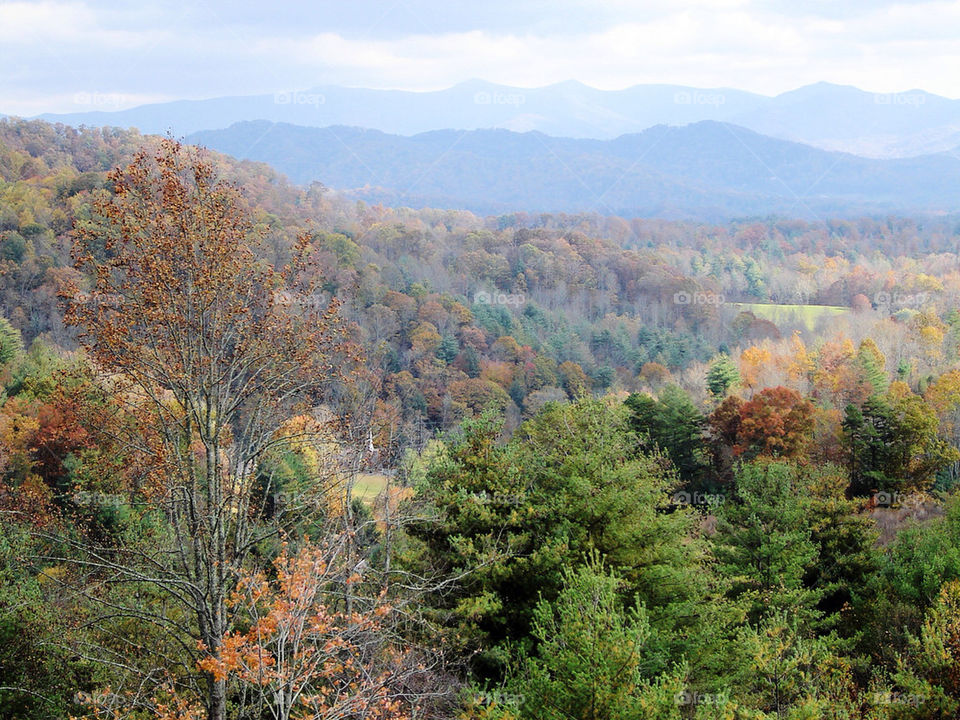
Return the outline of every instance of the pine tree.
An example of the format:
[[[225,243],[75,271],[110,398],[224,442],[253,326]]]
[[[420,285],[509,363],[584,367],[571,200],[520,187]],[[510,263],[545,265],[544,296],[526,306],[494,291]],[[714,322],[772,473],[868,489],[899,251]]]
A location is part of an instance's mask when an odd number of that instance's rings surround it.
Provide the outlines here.
[[[8,364],[23,352],[23,342],[20,332],[10,324],[6,318],[0,317],[0,367],[4,366]]]
[[[888,390],[889,381],[885,367],[886,361],[873,339],[867,338],[860,343],[857,353],[857,362],[864,381],[871,387],[871,394],[883,394]]]
[[[707,385],[711,395],[717,398],[723,398],[731,388],[735,387],[740,381],[739,370],[727,354],[720,354],[713,361],[707,373]]]
[[[587,565],[576,570],[564,569],[562,590],[554,602],[541,600],[534,613],[533,633],[540,645],[535,656],[522,657],[511,686],[521,705],[520,716],[532,720],[632,720],[636,718],[679,718],[677,698],[684,690],[682,670],[652,678],[645,673],[645,650],[651,635],[650,625],[643,608],[624,609],[618,596],[619,579],[608,572],[597,554],[593,554]]]

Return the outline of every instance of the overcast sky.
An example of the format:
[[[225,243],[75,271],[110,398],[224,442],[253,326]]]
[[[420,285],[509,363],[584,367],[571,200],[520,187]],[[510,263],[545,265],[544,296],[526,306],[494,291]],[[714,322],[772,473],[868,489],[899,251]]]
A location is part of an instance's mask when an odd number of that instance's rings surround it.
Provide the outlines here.
[[[495,0],[395,0],[229,1],[85,0],[0,1],[0,112],[26,115],[49,111],[112,109],[161,100],[279,92],[329,84],[417,90],[440,89],[473,77],[527,88],[573,79],[601,89],[618,89],[645,82],[739,88],[771,95],[821,80],[854,85],[873,92],[898,92],[917,88],[960,99],[960,2],[888,2],[884,0]]]

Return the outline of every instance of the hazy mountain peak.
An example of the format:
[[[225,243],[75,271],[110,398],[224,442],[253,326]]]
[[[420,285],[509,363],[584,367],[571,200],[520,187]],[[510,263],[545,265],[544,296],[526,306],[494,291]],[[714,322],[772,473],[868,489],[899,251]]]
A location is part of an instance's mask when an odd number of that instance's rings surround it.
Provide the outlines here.
[[[538,88],[511,87],[473,78],[445,90],[418,92],[326,86],[276,94],[154,104],[116,112],[95,111],[65,115],[44,115],[44,119],[72,124],[134,126],[145,132],[172,132],[179,134],[229,126],[241,120],[262,119],[311,127],[342,125],[370,127],[390,133],[409,135],[448,128],[470,130],[492,127],[543,132],[548,135],[609,140],[659,124],[682,125],[707,120],[732,123],[766,135],[872,157],[904,157],[950,150],[960,143],[960,102],[918,90],[887,94],[867,92],[848,85],[819,82],[771,97],[729,88],[696,88],[665,84],[638,85],[619,91],[602,91],[573,79]]]

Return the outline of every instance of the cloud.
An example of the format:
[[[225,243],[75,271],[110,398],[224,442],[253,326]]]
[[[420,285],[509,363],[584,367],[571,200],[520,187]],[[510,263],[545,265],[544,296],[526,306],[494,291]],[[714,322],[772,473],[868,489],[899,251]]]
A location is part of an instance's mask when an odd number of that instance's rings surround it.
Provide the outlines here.
[[[201,97],[261,93],[331,84],[423,90],[442,88],[472,77],[529,88],[574,79],[599,88],[616,89],[640,83],[664,83],[711,87],[736,87],[771,95],[821,80],[856,85],[877,93],[919,88],[960,98],[955,28],[960,26],[960,3],[935,0],[889,2],[876,0],[790,2],[786,0],[575,0],[457,4],[432,0],[361,0],[334,4],[292,0],[282,13],[259,1],[199,2],[176,7],[150,0],[126,7],[102,0],[0,2],[0,97],[4,98],[0,111],[78,110],[70,100],[77,92],[127,98]]]

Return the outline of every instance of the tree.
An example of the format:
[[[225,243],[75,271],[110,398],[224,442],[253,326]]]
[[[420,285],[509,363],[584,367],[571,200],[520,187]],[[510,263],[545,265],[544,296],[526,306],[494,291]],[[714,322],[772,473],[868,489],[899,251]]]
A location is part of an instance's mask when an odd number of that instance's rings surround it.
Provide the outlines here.
[[[751,622],[757,622],[778,610],[786,610],[808,623],[820,617],[816,607],[822,596],[822,590],[809,588],[804,581],[818,559],[819,549],[811,537],[810,519],[797,472],[786,462],[761,462],[744,465],[736,475],[736,498],[722,504],[718,511],[717,533],[715,537],[716,551],[723,575],[731,580],[730,596],[744,604]]]
[[[860,344],[857,351],[856,361],[865,382],[868,386],[871,394],[883,394],[888,389],[889,381],[885,368],[886,360],[874,341],[867,337]]]
[[[85,685],[91,669],[60,644],[61,636],[68,631],[70,622],[51,601],[48,591],[56,592],[56,588],[44,587],[45,577],[23,560],[26,555],[33,552],[33,542],[24,524],[17,522],[19,514],[0,511],[0,663],[0,716],[12,718],[24,717],[55,720],[69,716],[72,702],[78,688]]]
[[[409,717],[410,694],[404,691],[412,676],[425,673],[408,659],[413,655],[389,644],[384,626],[393,612],[382,595],[366,598],[351,613],[342,608],[343,584],[361,585],[364,579],[351,568],[346,535],[328,537],[323,543],[304,542],[294,553],[286,545],[271,569],[272,582],[264,573],[243,573],[230,600],[231,608],[244,619],[245,630],[233,630],[224,637],[219,652],[204,659],[201,665],[216,677],[234,676],[256,700],[257,714],[279,720],[343,720],[359,716],[373,720],[400,720]]]
[[[247,245],[253,231],[237,190],[221,181],[210,162],[167,139],[153,156],[141,150],[129,165],[108,175],[114,192],[95,203],[96,218],[78,226],[77,268],[92,270],[96,302],[70,302],[66,320],[82,329],[81,342],[115,397],[123,400],[127,426],[123,439],[142,472],[131,477],[126,492],[138,504],[137,519],[119,548],[87,544],[81,564],[91,572],[168,598],[159,608],[139,606],[133,596],[108,612],[163,628],[199,662],[218,656],[234,622],[228,601],[253,550],[279,528],[258,523],[264,509],[255,480],[261,461],[293,440],[282,429],[286,419],[315,406],[334,371],[339,332],[336,321],[337,303],[293,311],[273,302],[273,291],[282,279],[302,293],[296,264],[282,277],[255,258]],[[199,692],[210,720],[225,720],[228,691],[226,679],[206,670]],[[78,298],[78,288],[68,288],[67,300]],[[313,432],[308,428],[296,438],[302,441]],[[100,598],[110,606],[117,598]]]
[[[708,443],[710,448],[714,473],[721,481],[728,482],[732,480],[734,453],[741,422],[741,409],[744,401],[734,394],[725,398],[708,417],[706,421]]]
[[[871,396],[859,407],[853,404],[847,406],[843,425],[850,461],[851,490],[856,496],[878,491],[901,491],[927,488],[933,481],[938,471],[956,461],[960,456],[956,449],[947,445],[938,435],[939,421],[933,409],[919,396],[913,394],[905,384],[899,381],[892,384],[886,394]]]
[[[448,334],[443,336],[440,344],[437,350],[437,356],[447,364],[451,363],[456,358],[460,351],[459,344],[453,335]]]
[[[750,458],[758,455],[793,458],[803,455],[810,441],[813,428],[813,406],[811,402],[789,388],[780,386],[764,389],[740,407],[740,420],[736,438],[735,454]]]
[[[571,361],[565,361],[559,365],[558,371],[562,379],[562,384],[569,397],[574,400],[584,397],[589,393],[590,381],[586,374],[582,369],[580,365]]]
[[[631,720],[635,718],[676,718],[680,715],[675,698],[684,690],[682,668],[653,678],[646,670],[645,649],[650,639],[651,631],[645,612],[639,607],[624,609],[617,591],[620,580],[606,570],[597,555],[593,555],[584,567],[564,570],[561,590],[554,601],[541,600],[534,611],[532,632],[539,642],[537,654],[522,657],[510,686],[520,702],[522,717],[534,720]]]
[[[792,718],[838,718],[857,717],[853,713],[859,710],[850,678],[851,666],[832,653],[826,641],[806,635],[793,615],[780,609],[760,621],[746,626],[737,636],[737,644],[742,655],[742,664],[731,673],[731,680],[745,706],[770,714],[762,716],[781,720]]]
[[[498,678],[506,641],[531,646],[531,619],[539,597],[552,601],[560,590],[563,566],[579,566],[583,552],[595,550],[629,583],[628,601],[636,593],[646,605],[655,634],[650,644],[662,670],[694,644],[695,631],[686,635],[679,628],[697,628],[706,582],[704,543],[691,537],[697,515],[688,511],[666,512],[676,480],[664,470],[662,458],[641,452],[636,435],[630,431],[626,407],[586,399],[576,403],[547,405],[538,415],[520,427],[507,446],[497,442],[501,426],[489,417],[464,423],[464,433],[430,464],[414,502],[421,503],[420,518],[407,529],[418,542],[411,554],[417,573],[462,578],[458,585],[430,596],[431,615],[444,625],[454,647],[472,657],[479,676]]]
[[[750,391],[757,389],[760,384],[762,375],[770,366],[772,362],[772,354],[768,348],[751,345],[742,351],[740,359],[740,375],[743,383]]]
[[[730,389],[736,386],[740,381],[740,374],[737,367],[727,354],[720,354],[711,364],[707,374],[707,386],[710,392],[715,398],[722,399]]]
[[[0,367],[8,365],[13,360],[23,352],[23,342],[20,332],[14,328],[6,318],[0,316]]]
[[[666,452],[684,483],[695,484],[700,480],[706,469],[705,451],[703,437],[704,416],[697,409],[686,392],[676,385],[667,385],[656,400],[648,395],[633,394],[624,402],[631,412],[630,422],[635,432],[642,437],[648,437],[653,443],[651,450],[657,447]]]
[[[918,637],[911,637],[908,652],[901,656],[898,671],[894,678],[900,688],[895,697],[917,698],[909,704],[915,707],[906,717],[918,720],[927,718],[956,717],[960,709],[960,581],[954,580],[943,584],[933,605],[928,611]]]

